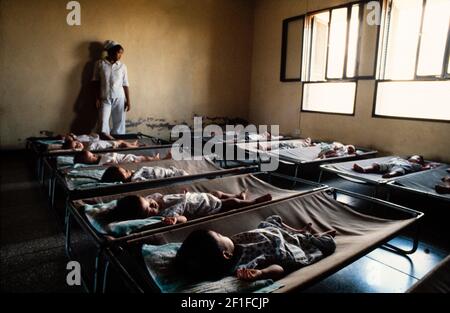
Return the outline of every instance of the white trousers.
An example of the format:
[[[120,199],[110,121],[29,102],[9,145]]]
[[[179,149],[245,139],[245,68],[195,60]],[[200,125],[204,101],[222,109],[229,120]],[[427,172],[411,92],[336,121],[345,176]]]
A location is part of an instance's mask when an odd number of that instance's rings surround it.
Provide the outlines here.
[[[112,99],[103,99],[100,107],[99,118],[100,123],[99,128],[102,133],[110,134],[125,134],[125,123],[126,115],[124,109],[125,102],[125,98],[116,98]],[[112,120],[112,126],[110,129],[110,117]]]

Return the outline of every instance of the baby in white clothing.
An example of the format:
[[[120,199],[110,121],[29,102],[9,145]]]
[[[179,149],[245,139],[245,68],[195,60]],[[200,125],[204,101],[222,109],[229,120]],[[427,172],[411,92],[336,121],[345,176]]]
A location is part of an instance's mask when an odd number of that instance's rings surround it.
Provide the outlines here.
[[[116,207],[107,213],[106,218],[112,221],[120,221],[136,219],[144,219],[153,216],[162,216],[165,224],[185,223],[190,217],[198,217],[210,215],[222,212],[272,200],[270,193],[248,201],[246,191],[236,194],[225,193],[220,191],[204,192],[186,192],[183,193],[163,195],[159,193],[155,193],[145,197],[134,195],[127,196],[118,200]]]
[[[107,164],[131,163],[135,163],[151,161],[161,160],[159,152],[153,156],[149,156],[129,154],[124,154],[115,152],[100,154],[95,154],[89,151],[85,150],[74,155],[74,163],[106,165]],[[165,160],[172,159],[172,156],[170,152],[163,158]]]
[[[102,176],[101,181],[106,183],[123,182],[133,182],[144,181],[154,179],[160,179],[172,177],[184,176],[189,175],[186,171],[177,168],[173,166],[168,167],[152,166],[145,166],[134,172],[119,166],[111,166],[106,169]]]

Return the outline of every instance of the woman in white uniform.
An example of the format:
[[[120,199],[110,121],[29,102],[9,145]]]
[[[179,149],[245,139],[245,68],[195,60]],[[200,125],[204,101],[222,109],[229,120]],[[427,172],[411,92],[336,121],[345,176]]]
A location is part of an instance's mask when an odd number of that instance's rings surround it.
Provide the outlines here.
[[[125,111],[129,111],[131,106],[129,95],[129,85],[126,65],[120,61],[124,51],[123,47],[119,44],[113,41],[106,41],[105,48],[108,54],[106,58],[98,61],[95,66],[93,77],[93,81],[97,83],[97,107],[99,110],[99,124],[100,132],[106,134],[125,134]],[[109,124],[110,118],[112,118],[112,128]]]

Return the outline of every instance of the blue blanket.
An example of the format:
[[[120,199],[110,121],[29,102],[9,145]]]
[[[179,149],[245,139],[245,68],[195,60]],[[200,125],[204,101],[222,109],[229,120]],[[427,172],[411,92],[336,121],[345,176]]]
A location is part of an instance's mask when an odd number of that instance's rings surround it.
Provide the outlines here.
[[[126,236],[143,228],[143,227],[158,223],[160,223],[163,218],[159,216],[155,216],[144,219],[140,219],[124,221],[109,223],[104,222],[99,216],[104,213],[108,210],[110,210],[116,206],[117,202],[116,200],[110,202],[104,203],[100,203],[93,205],[86,204],[84,207],[84,211],[88,220],[92,225],[96,231],[102,234],[107,235],[112,235],[118,237]]]

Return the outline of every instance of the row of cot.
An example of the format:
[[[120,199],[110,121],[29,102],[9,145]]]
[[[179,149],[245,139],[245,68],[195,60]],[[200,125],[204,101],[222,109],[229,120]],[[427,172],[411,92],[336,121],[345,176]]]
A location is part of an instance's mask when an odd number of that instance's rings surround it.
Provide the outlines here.
[[[208,159],[174,164],[179,167],[185,168],[190,175],[178,178],[156,180],[139,184],[121,184],[107,187],[96,187],[79,190],[70,185],[67,175],[74,168],[58,167],[58,154],[44,156],[43,160],[52,171],[50,177],[56,177],[67,188],[65,224],[66,230],[66,249],[69,256],[75,258],[71,241],[74,223],[83,230],[85,235],[82,240],[76,240],[77,245],[86,247],[88,241],[94,244],[92,249],[84,247],[78,255],[87,260],[85,265],[94,267],[90,277],[85,276],[86,284],[93,291],[107,290],[110,264],[125,283],[135,291],[187,291],[194,292],[220,290],[218,286],[227,286],[228,291],[252,291],[259,290],[281,292],[304,288],[345,266],[380,245],[385,244],[395,251],[401,253],[411,253],[415,251],[418,242],[416,237],[411,251],[404,251],[385,243],[422,217],[422,213],[381,200],[313,183],[297,178],[274,174],[269,175],[302,184],[304,190],[295,191],[277,188],[261,179],[267,177],[268,173],[242,174],[246,171],[256,171],[255,167],[241,167],[228,170],[220,168]],[[314,264],[290,273],[280,280],[245,284],[229,278],[225,281],[191,284],[176,284],[175,281],[181,281],[179,277],[172,277],[166,270],[174,251],[170,251],[171,243],[182,241],[191,230],[205,227],[214,228],[228,235],[253,228],[266,217],[277,214],[294,226],[300,227],[312,221],[316,225],[323,230],[332,228],[337,230],[337,248],[334,254]],[[130,193],[145,195],[157,192],[164,194],[185,190],[206,192],[213,190],[235,193],[246,189],[251,195],[272,194],[272,200],[267,202],[210,216],[199,217],[179,225],[165,225],[157,221],[134,221],[117,225],[101,225],[95,218],[95,210]],[[162,149],[171,149],[170,145],[153,144],[139,149],[141,153],[153,154]],[[181,161],[154,161],[164,166]],[[64,157],[76,153],[64,151]],[[144,166],[131,163],[130,167]],[[94,254],[93,259],[89,254],[90,249]],[[378,216],[382,211],[386,216]],[[89,170],[84,167],[76,170]]]
[[[304,177],[308,167],[314,166],[319,169],[318,183],[320,183],[325,173],[332,173],[357,183],[363,183],[374,186],[374,191],[373,196],[377,197],[379,189],[385,187],[388,189],[419,194],[425,196],[444,201],[450,201],[450,193],[436,192],[436,185],[442,184],[442,179],[449,175],[450,164],[429,161],[425,161],[425,163],[434,165],[430,169],[406,174],[398,177],[384,178],[382,173],[361,173],[354,170],[355,162],[362,167],[366,167],[375,163],[379,164],[388,162],[393,159],[407,159],[406,157],[392,156],[375,157],[378,151],[356,147],[354,154],[346,154],[324,158],[316,157],[320,154],[321,144],[304,147],[300,145],[305,141],[300,139],[294,139],[292,140],[280,140],[275,145],[289,147],[275,151],[260,148],[268,143],[238,143],[237,147],[243,150],[248,154],[259,154],[259,160],[266,158],[277,158],[280,163],[291,165],[291,175],[295,177]],[[389,201],[389,191],[385,199]]]

